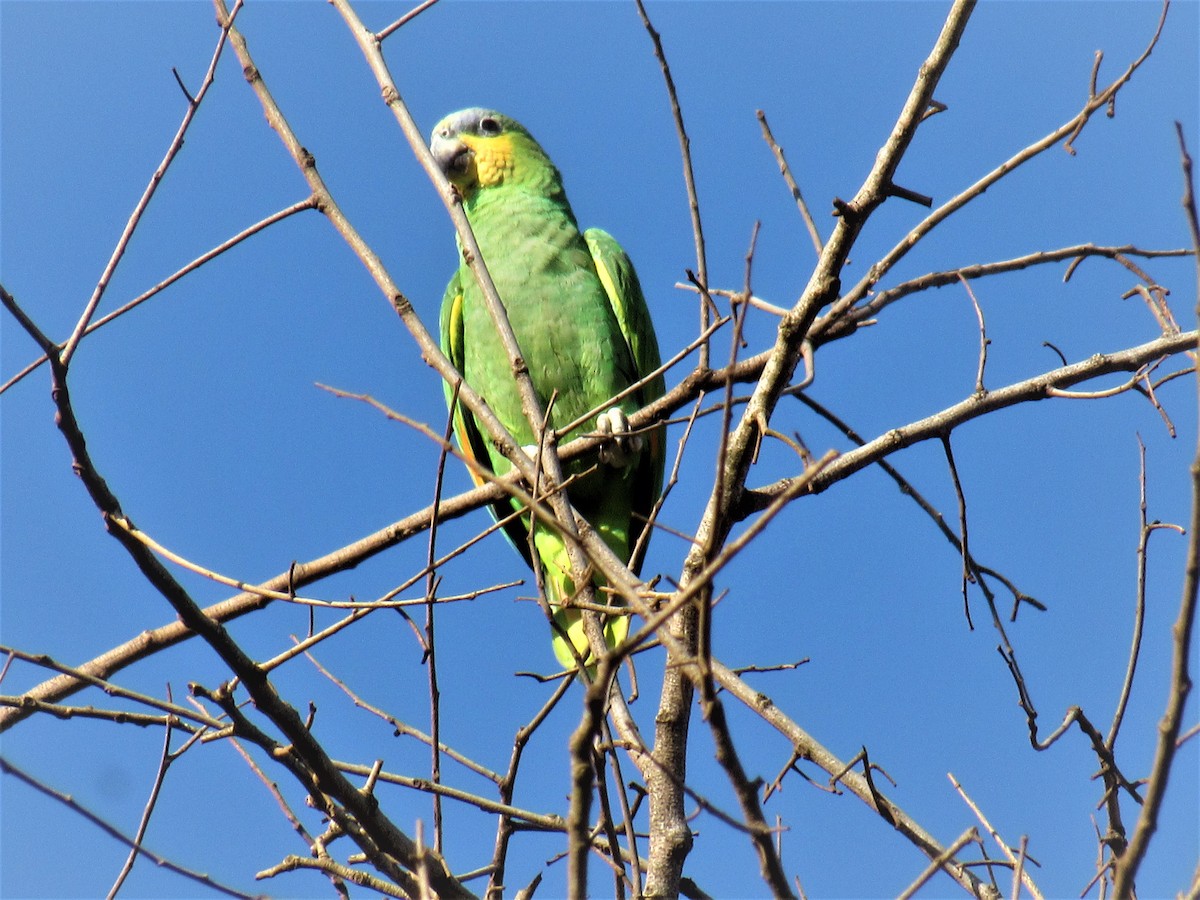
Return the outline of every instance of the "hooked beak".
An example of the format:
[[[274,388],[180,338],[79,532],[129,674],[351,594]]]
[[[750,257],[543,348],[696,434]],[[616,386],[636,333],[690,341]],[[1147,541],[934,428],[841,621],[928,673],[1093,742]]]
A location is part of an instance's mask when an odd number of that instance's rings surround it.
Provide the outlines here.
[[[453,183],[461,186],[467,179],[471,166],[473,151],[461,138],[450,129],[446,127],[434,135],[430,148],[436,162],[447,179]]]

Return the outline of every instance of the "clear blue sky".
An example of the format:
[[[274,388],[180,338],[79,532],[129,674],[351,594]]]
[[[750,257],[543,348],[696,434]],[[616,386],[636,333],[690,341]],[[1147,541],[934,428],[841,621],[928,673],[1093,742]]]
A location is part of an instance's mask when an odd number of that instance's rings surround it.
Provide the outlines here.
[[[366,393],[439,429],[445,418],[440,384],[364,270],[319,213],[306,212],[251,240],[84,342],[72,367],[73,398],[96,463],[134,521],[174,551],[232,577],[257,582],[372,532],[430,502],[437,451],[426,439],[314,384]],[[865,746],[898,784],[886,793],[946,844],[975,822],[945,777],[952,771],[1011,843],[1027,833],[1046,896],[1078,895],[1094,872],[1095,762],[1079,732],[1036,754],[980,597],[973,593],[974,633],[963,622],[958,558],[925,516],[876,469],[793,507],[721,577],[714,650],[730,666],[812,659],[796,672],[749,676],[798,722],[843,759]],[[790,306],[808,279],[814,253],[754,119],[764,109],[824,232],[832,199],[857,191],[943,21],[945,3],[676,3],[654,4],[691,136],[713,286],[740,288],[752,225],[762,222],[752,279],[760,297]],[[185,104],[170,69],[196,90],[217,38],[209,4],[4,2],[0,2],[0,279],[44,330],[61,341],[73,327],[131,210],[177,128]],[[1139,434],[1148,446],[1150,518],[1185,523],[1197,424],[1194,379],[1179,379],[1161,393],[1180,435],[1171,441],[1158,414],[1136,395],[1100,402],[1045,401],[963,427],[953,445],[970,506],[972,551],[1050,607],[1009,627],[1047,733],[1075,703],[1106,729],[1124,672],[1134,600]],[[492,105],[525,122],[559,165],[580,222],[612,231],[638,265],[666,357],[693,337],[692,296],[672,287],[695,262],[675,133],[650,43],[631,4],[450,2],[430,10],[386,42],[393,73],[422,128],[461,106]],[[1089,241],[1170,249],[1187,245],[1174,119],[1200,159],[1197,3],[1174,6],[1159,48],[1118,99],[1115,119],[1095,118],[1069,155],[1056,147],[946,223],[880,286],[925,272]],[[431,327],[455,260],[452,225],[404,142],[346,28],[330,5],[251,1],[239,19],[259,68],[335,195]],[[0,642],[78,664],[173,617],[103,527],[74,475],[40,371],[2,397]],[[1157,3],[983,3],[936,95],[950,109],[923,125],[897,180],[941,202],[1072,115],[1084,100],[1095,50],[1105,84],[1141,52],[1157,21]],[[230,53],[110,286],[100,312],[109,311],[240,229],[307,194]],[[963,291],[950,287],[893,305],[872,329],[820,351],[812,393],[869,437],[934,412],[972,393],[978,343],[976,317]],[[526,586],[441,610],[438,622],[444,740],[493,767],[506,766],[512,737],[549,691],[513,672],[554,667],[547,633]],[[219,742],[191,750],[170,771],[146,846],[241,889],[290,896],[328,896],[323,877],[297,873],[255,886],[252,873],[304,848],[233,750]],[[1064,286],[1059,265],[975,284],[992,339],[986,384],[993,389],[1055,367],[1051,341],[1072,361],[1154,339],[1158,331],[1124,268],[1092,259]],[[895,896],[923,869],[926,860],[856,799],[817,792],[793,775],[764,811],[784,818],[783,861],[812,897]],[[130,833],[137,825],[161,746],[159,731],[41,717],[0,738],[3,755]],[[7,778],[0,781],[0,893],[7,897],[102,896],[120,868],[125,849],[61,806]],[[429,718],[420,650],[400,617],[378,613],[319,649],[317,657],[371,702],[424,729]],[[1143,667],[1117,750],[1131,778],[1146,773],[1166,692],[1170,624],[1177,610],[1185,540],[1164,531],[1153,535]],[[279,687],[295,705],[318,704],[317,732],[337,757],[427,775],[426,750],[358,711],[302,660],[279,671]],[[1186,888],[1197,861],[1197,740],[1182,751],[1139,894],[1158,898]],[[715,897],[763,895],[749,842],[704,815],[686,872]],[[514,802],[537,811],[562,811],[569,786],[565,740],[579,714],[569,700],[534,739]],[[211,650],[193,641],[120,673],[119,684],[182,700],[190,680],[214,687],[226,676]],[[307,591],[325,599],[376,599],[425,564],[423,537]],[[699,427],[664,519],[693,532],[712,476],[716,422]],[[443,595],[528,576],[519,558],[493,536],[444,570]],[[231,626],[253,656],[270,657],[307,629],[307,610],[279,605]],[[852,257],[849,283],[923,217],[920,207],[892,200],[872,219]],[[746,770],[769,780],[788,759],[788,744],[729,699]],[[493,819],[449,805],[447,854],[458,871],[488,862]],[[939,447],[922,444],[891,460],[953,520],[955,497]],[[697,718],[689,779],[716,804],[737,808]],[[204,888],[140,861],[123,893],[132,897],[201,897]],[[564,844],[558,838],[522,835],[513,843],[508,884],[523,887]],[[1195,273],[1190,261],[1144,263],[1169,288],[1183,327],[1194,327]],[[847,442],[790,400],[772,423],[818,452]],[[32,344],[7,315],[0,317],[0,380],[34,358]],[[430,819],[429,797],[391,787],[380,798],[403,829]],[[645,571],[677,576],[686,545],[665,534],[654,542]],[[797,469],[785,449],[769,447],[749,484],[763,485]],[[660,657],[642,661],[642,729],[651,731]],[[440,531],[446,549],[487,524],[481,511]],[[198,602],[218,602],[229,590],[180,572]],[[752,314],[749,353],[769,346],[774,320]],[[381,28],[406,6],[363,3],[367,24]],[[42,676],[15,666],[0,691],[17,694]],[[481,779],[445,763],[448,783],[486,793]],[[547,866],[540,898],[561,892],[565,866]],[[612,884],[597,865],[592,890],[602,897]],[[464,471],[450,469],[447,491],[468,486]],[[925,896],[953,892],[942,879]]]

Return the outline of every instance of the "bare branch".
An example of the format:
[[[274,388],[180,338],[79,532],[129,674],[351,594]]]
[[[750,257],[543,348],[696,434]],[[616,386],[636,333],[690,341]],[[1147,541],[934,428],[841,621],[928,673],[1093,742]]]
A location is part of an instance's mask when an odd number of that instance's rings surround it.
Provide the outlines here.
[[[898,896],[898,900],[909,900],[944,866],[955,858],[956,854],[969,843],[975,843],[980,842],[978,832],[973,825],[953,842],[926,867],[913,883]]]
[[[766,116],[763,110],[757,110],[756,115],[761,127],[764,139],[772,151],[786,184],[796,204],[813,244],[818,258],[823,251],[823,243],[815,222],[788,165],[782,149],[776,141],[767,122]]]
[[[1009,273],[1037,266],[1069,261],[1062,281],[1067,282],[1084,259],[1097,258],[1117,260],[1135,255],[1151,258],[1168,258],[1192,255],[1191,249],[1152,250],[1129,245],[1111,246],[1088,243],[1035,252],[1005,260],[974,264],[943,271],[930,272],[875,293],[844,315],[833,310],[823,315],[814,323],[811,333],[813,342],[822,343],[851,333],[894,302],[921,291],[957,283],[960,279],[975,280],[985,277]]]
[[[1154,360],[1191,350],[1197,346],[1198,331],[1188,331],[1108,354],[1096,354],[1084,361],[1059,368],[1011,385],[990,391],[984,396],[973,396],[924,419],[891,430],[840,456],[812,480],[812,491],[819,492],[862,468],[916,443],[936,438],[967,422],[998,409],[1050,397],[1052,389],[1060,389],[1116,372],[1134,371]],[[775,496],[789,487],[791,480],[785,479],[747,493],[738,514],[748,514],[765,506]]]
[[[953,774],[947,772],[947,776],[956,790],[1012,864],[1017,868],[1017,859],[1011,847],[1004,841],[979,808],[967,794]],[[1021,868],[1022,883],[1036,900],[1043,900],[1042,895],[1028,874]]]
[[[328,857],[314,858],[289,855],[276,865],[258,872],[255,877],[260,880],[272,878],[282,873],[304,869],[315,869],[328,875],[388,896],[400,898],[410,898],[410,894],[364,871],[340,864]]]
[[[166,172],[183,145],[185,136],[199,108],[214,80],[216,68],[222,54],[229,32],[242,5],[242,0],[236,0],[231,13],[226,16],[221,25],[221,34],[201,86],[194,97],[188,97],[188,106],[180,125],[163,159],[157,167],[127,222],[91,296],[71,335],[60,352],[59,359],[64,368],[68,367],[75,350],[83,336],[131,239]]]
[[[870,808],[874,810],[931,860],[939,858],[945,849],[912,818],[880,792],[874,790],[865,777],[851,769],[792,720],[767,696],[751,687],[729,669],[714,659],[712,671],[717,682],[786,738],[795,749],[796,758],[813,762],[831,776],[838,776],[841,783]],[[974,897],[992,898],[996,896],[989,885],[985,884],[960,862],[950,860],[943,864],[944,871]]]
[[[659,33],[654,28],[641,0],[635,0],[642,23],[653,43],[655,56],[661,66],[679,142],[696,254],[696,267],[695,277],[701,294],[699,331],[703,336],[709,329],[710,299],[707,294],[708,285],[707,262],[702,223],[690,152],[690,141],[687,134],[674,82]],[[709,365],[709,346],[705,341],[700,348],[699,368],[704,371]]]
[[[164,734],[164,741],[156,774],[153,780],[151,790],[136,831],[130,853],[106,897],[111,900],[118,894],[122,885],[132,870],[138,855],[141,851],[141,846],[168,769],[174,758],[170,748],[173,729],[173,722],[168,718]]]
[[[112,838],[150,859],[156,865],[192,880],[220,893],[245,900],[258,900],[257,896],[245,893],[216,881],[206,874],[193,871],[147,849],[106,821],[77,802],[74,798],[47,785],[12,764],[0,755],[0,774],[10,775],[41,793],[57,801],[99,828]]]
[[[315,198],[310,197],[282,209],[252,225],[201,255],[149,289],[111,312],[91,322],[83,331],[84,337],[135,308],[158,294],[174,283],[253,235],[301,211],[316,208]],[[0,386],[0,395],[19,382],[46,362],[48,358],[44,355],[26,366]]]
[[[407,13],[380,31],[376,35],[376,40],[381,42],[423,12],[439,1],[437,0],[424,0]]]
[[[988,188],[1017,168],[1053,146],[1069,135],[1074,139],[1097,111],[1105,107],[1149,56],[1159,40],[1168,5],[1164,2],[1163,11],[1154,34],[1140,57],[1133,62],[1125,72],[1099,93],[1092,96],[1076,116],[1005,161],[957,195],[938,207],[886,254],[873,264],[866,275],[829,310],[828,318],[836,319],[864,298],[872,287],[902,258],[934,228],[956,211],[984,193]]]
[[[1192,686],[1190,663],[1197,610],[1197,595],[1200,588],[1200,436],[1191,467],[1192,483],[1191,517],[1188,529],[1189,537],[1179,614],[1172,628],[1173,644],[1171,678],[1166,706],[1158,727],[1158,742],[1146,789],[1146,798],[1126,851],[1115,863],[1113,887],[1115,897],[1124,897],[1133,893],[1135,878],[1156,829],[1169,775],[1177,752],[1176,742],[1182,726],[1182,718]],[[1197,218],[1192,161],[1184,140],[1182,127],[1177,124],[1184,184],[1183,204],[1195,247],[1200,254],[1200,228]],[[1195,316],[1200,320],[1200,292]],[[1198,282],[1200,284],[1200,256],[1197,256]]]
[[[980,341],[979,359],[975,384],[975,390],[978,395],[986,391],[984,384],[984,376],[987,360],[987,353],[990,342],[987,336],[984,314],[968,280],[960,274],[959,278],[970,299],[978,321]]]

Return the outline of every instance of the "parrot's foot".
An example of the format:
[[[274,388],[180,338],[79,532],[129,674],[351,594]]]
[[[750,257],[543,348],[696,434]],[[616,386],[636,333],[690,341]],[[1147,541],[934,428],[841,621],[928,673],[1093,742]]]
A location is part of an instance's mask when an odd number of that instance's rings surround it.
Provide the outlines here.
[[[641,451],[643,442],[639,434],[631,434],[626,414],[620,408],[614,407],[597,416],[597,430],[608,438],[600,445],[599,456],[602,463],[619,468],[627,467]]]

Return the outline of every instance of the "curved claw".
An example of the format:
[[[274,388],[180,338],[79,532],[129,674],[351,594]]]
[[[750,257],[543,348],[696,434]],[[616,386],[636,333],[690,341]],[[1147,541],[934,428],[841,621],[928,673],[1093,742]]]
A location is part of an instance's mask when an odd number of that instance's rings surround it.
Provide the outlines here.
[[[629,424],[626,414],[619,407],[613,407],[600,414],[597,418],[597,430],[608,438],[600,445],[599,456],[602,463],[619,468],[627,467],[641,451],[643,443],[640,434],[629,434]]]

